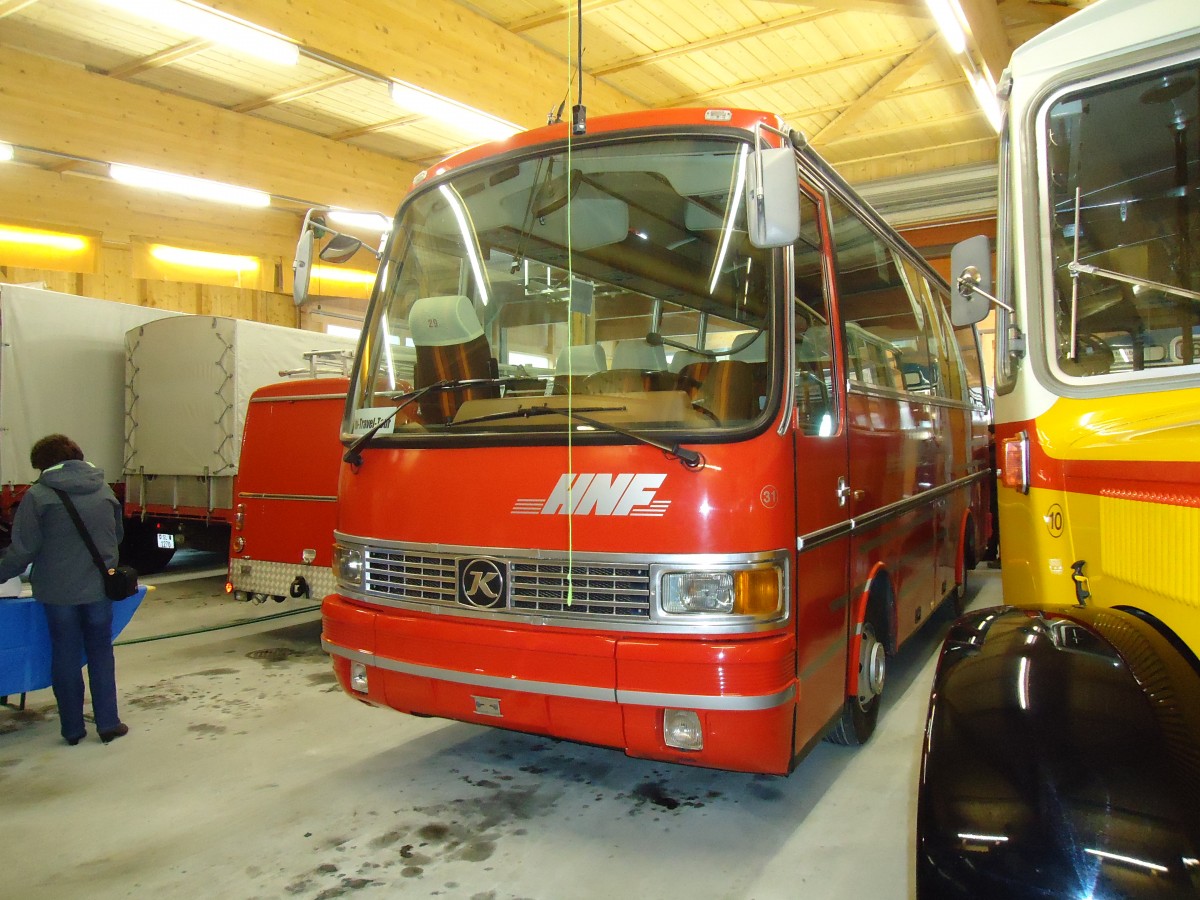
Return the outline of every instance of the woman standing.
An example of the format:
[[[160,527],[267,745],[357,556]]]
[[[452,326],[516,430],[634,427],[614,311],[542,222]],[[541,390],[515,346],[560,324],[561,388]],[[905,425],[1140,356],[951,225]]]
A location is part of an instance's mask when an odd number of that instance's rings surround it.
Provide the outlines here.
[[[83,713],[84,689],[81,664],[85,651],[94,718],[100,739],[106,743],[129,732],[118,716],[112,637],[112,601],[106,598],[100,572],[71,517],[54,489],[67,493],[107,566],[116,566],[122,530],[122,509],[100,469],[86,462],[79,446],[66,435],[54,434],[35,442],[29,460],[42,474],[22,498],[14,518],[11,544],[0,560],[0,581],[16,576],[32,563],[31,579],[33,595],[45,610],[51,641],[52,685],[58,708],[62,736],[72,747],[87,735]]]

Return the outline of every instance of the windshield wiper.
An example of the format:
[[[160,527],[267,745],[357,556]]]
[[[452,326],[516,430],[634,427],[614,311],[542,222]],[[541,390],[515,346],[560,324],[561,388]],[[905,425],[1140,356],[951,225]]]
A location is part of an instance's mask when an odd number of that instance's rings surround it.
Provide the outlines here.
[[[362,464],[361,448],[368,442],[403,409],[427,394],[432,392],[464,389],[477,386],[502,384],[517,380],[513,378],[473,378],[469,379],[451,379],[438,381],[414,390],[394,396],[392,400],[397,401],[397,406],[380,421],[350,444],[343,456],[343,461],[357,467]]]
[[[1200,292],[1098,267],[1080,262],[1080,231],[1081,189],[1077,185],[1075,193],[1074,211],[1073,258],[1067,265],[1067,269],[1072,279],[1072,286],[1069,345],[1068,359],[1078,361],[1078,323],[1079,277],[1084,274],[1159,291],[1179,298],[1200,301]]]
[[[560,413],[567,417],[566,409],[553,408],[546,405],[529,407],[518,406],[515,410],[491,413],[445,423],[446,428],[484,422],[497,421],[510,418],[527,418]],[[573,412],[603,412],[624,411],[628,408],[624,406],[599,406],[595,407],[579,407]]]
[[[525,407],[519,406],[515,410],[484,415],[447,423],[446,428],[474,423],[509,418],[530,418],[549,415],[559,415],[599,429],[613,432],[661,450],[669,456],[679,459],[688,468],[698,469],[704,466],[704,456],[698,452],[684,448],[678,443],[671,444],[591,417],[582,413],[624,411],[627,407],[619,406],[568,408],[543,405]]]

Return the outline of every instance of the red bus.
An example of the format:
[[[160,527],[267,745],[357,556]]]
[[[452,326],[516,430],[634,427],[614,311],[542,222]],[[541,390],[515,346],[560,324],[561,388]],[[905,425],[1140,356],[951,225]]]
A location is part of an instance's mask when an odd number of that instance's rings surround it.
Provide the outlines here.
[[[563,123],[463,152],[420,176],[395,218],[359,347],[344,420],[334,567],[339,587],[323,602],[323,640],[343,689],[368,704],[619,748],[632,756],[741,771],[785,773],[822,737],[859,744],[875,729],[889,656],[946,600],[958,597],[987,534],[987,415],[974,330],[949,325],[947,285],[797,135],[768,113],[698,107],[590,120],[583,135]],[[415,354],[413,385],[396,375]]]
[[[229,575],[226,589],[240,600],[319,600],[335,589],[331,568],[331,551],[336,514],[338,468],[343,449],[338,439],[349,381],[343,376],[291,380],[259,387],[250,397],[246,411],[239,470],[234,482],[234,511],[229,550]]]

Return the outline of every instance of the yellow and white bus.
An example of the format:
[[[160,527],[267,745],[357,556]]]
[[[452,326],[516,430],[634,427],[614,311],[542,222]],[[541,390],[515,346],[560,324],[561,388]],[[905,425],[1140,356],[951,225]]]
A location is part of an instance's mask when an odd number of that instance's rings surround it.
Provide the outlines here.
[[[968,271],[956,300],[956,325],[979,321],[994,303],[998,308],[996,428],[1004,592],[1009,603],[1081,603],[1128,609],[1200,652],[1200,4],[1193,0],[1100,0],[1016,50],[999,92],[1007,107],[1002,140],[996,298],[983,282],[971,289],[990,260],[980,238],[956,248],[953,272]]]

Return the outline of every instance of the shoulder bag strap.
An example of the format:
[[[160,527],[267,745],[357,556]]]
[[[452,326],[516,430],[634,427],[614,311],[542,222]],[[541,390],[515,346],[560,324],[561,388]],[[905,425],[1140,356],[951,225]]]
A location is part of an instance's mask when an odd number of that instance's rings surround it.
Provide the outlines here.
[[[67,493],[60,489],[50,488],[58,495],[88,548],[92,557],[102,576],[106,575],[109,570],[105,564],[92,538],[86,528],[79,513]]]

